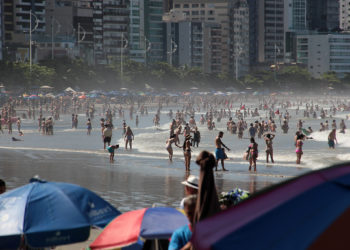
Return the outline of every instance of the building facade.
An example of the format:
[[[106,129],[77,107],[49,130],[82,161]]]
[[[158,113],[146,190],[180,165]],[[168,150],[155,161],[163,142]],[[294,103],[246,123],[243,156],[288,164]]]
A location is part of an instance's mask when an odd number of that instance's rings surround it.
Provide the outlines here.
[[[350,34],[341,34],[324,34],[302,35],[297,35],[297,62],[307,65],[307,67],[312,76],[316,78],[320,78],[324,73],[332,71],[336,73],[340,77],[344,77],[345,75],[350,73]]]
[[[164,0],[144,0],[144,29],[145,39],[152,45],[147,53],[147,62],[154,62],[161,61],[165,60],[164,54],[165,50],[164,45],[165,47],[164,37],[165,39],[165,25],[162,20],[164,12]]]
[[[94,47],[93,28],[93,0],[80,0],[73,2],[73,11],[72,24],[70,25],[73,29],[76,42],[75,55],[81,58],[90,64],[94,64],[94,55],[93,51]]]
[[[340,29],[344,30],[345,31],[349,31],[350,29],[350,0],[340,0],[340,11],[339,9],[340,17]]]
[[[131,0],[130,2],[129,21],[130,19],[129,30],[129,43],[128,41],[129,49],[129,59],[142,63],[146,63],[146,59],[147,49],[150,44],[145,36],[145,31],[144,26],[145,28],[144,7],[144,0]]]
[[[244,75],[248,73],[249,69],[250,60],[249,58],[250,54],[249,49],[250,49],[249,28],[249,8],[248,4],[246,0],[237,0],[232,2],[232,4],[230,7],[230,49],[231,53],[230,62],[230,71],[234,74],[237,79]]]
[[[225,0],[216,0],[212,1],[206,0],[193,0],[189,1],[181,0],[174,0],[173,5],[175,10],[180,10],[188,16],[189,20],[194,21],[201,21],[205,23],[205,31],[204,33],[205,37],[204,39],[211,50],[209,55],[206,55],[209,61],[204,60],[204,64],[205,72],[210,73],[230,72],[230,47],[229,38],[230,30],[229,1]]]
[[[0,60],[3,60],[3,49],[4,51],[3,44],[3,38],[4,40],[3,30],[4,26],[3,21],[3,1],[1,1],[0,4]]]
[[[128,1],[124,0],[97,0],[93,2],[93,28],[94,50],[94,54],[95,62],[99,64],[111,63],[113,61],[118,61],[128,53],[129,18],[129,10]]]
[[[258,25],[258,0],[247,0],[249,12],[249,62],[250,66],[255,65],[258,61],[258,35],[260,31],[259,32]]]
[[[339,29],[340,23],[340,15],[339,11],[340,5],[339,0],[307,0],[307,14],[308,30],[315,30],[321,32],[328,32],[335,31]]]
[[[262,0],[258,2],[258,27],[259,31],[258,38],[258,63],[273,64],[280,62],[284,60],[284,51],[285,37],[284,18],[285,4],[284,0]]]

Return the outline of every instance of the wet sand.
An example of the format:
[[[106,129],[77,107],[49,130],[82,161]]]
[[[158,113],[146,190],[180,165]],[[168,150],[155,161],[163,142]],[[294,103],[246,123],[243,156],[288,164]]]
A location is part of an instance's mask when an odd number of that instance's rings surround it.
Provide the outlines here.
[[[144,172],[141,165],[138,167],[129,167],[121,163],[117,165],[108,163],[108,155],[104,156],[98,156],[86,154],[74,153],[64,153],[23,150],[10,150],[0,149],[0,175],[6,182],[9,190],[28,183],[29,179],[35,175],[39,175],[43,179],[53,181],[74,183],[92,190],[110,202],[118,209],[123,212],[135,209],[152,206],[153,204],[177,207],[184,194],[184,187],[180,184],[186,176],[183,172],[167,169],[145,167]],[[248,173],[250,172],[238,174],[232,179],[225,178],[225,174],[234,174],[220,171],[215,173],[216,183],[219,192],[231,190],[235,187],[239,187],[253,192],[264,187],[282,181],[294,175],[285,176]],[[193,170],[191,174],[198,174],[198,166],[192,165]],[[294,174],[299,174],[299,170]]]

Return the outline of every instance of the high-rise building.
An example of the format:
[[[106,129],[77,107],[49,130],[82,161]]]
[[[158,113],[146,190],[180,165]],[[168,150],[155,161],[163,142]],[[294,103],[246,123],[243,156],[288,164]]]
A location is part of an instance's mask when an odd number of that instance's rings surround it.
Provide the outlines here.
[[[285,30],[284,27],[284,0],[262,0],[258,2],[258,27],[259,31],[258,38],[258,62],[262,63],[273,64],[283,61],[284,57]]]
[[[200,21],[190,21],[182,11],[176,10],[172,10],[163,16],[163,20],[166,24],[166,53],[167,61],[171,64],[178,67],[181,66],[196,67],[205,71],[204,64],[204,60],[205,54],[208,55],[210,54],[208,43],[209,45],[210,41],[208,41],[211,27]]]
[[[4,6],[4,33],[6,53],[9,59],[21,61],[29,60],[29,39],[30,21],[31,19],[32,35],[32,39],[33,43],[32,50],[33,59],[36,59],[35,55],[36,51],[35,38],[45,33],[46,27],[46,0],[41,0],[23,1],[21,0],[3,0]]]
[[[151,62],[164,61],[164,45],[165,29],[165,25],[162,20],[164,12],[163,0],[144,0],[144,31],[145,39],[151,43],[151,47],[147,54],[147,61]]]
[[[93,22],[93,0],[77,0],[73,2],[73,22],[70,26],[74,29],[74,34],[76,41],[76,55],[83,59],[90,64],[94,64],[94,55],[93,51],[94,47],[93,28],[94,23]]]
[[[230,72],[233,72],[237,79],[238,78],[248,73],[249,69],[249,50],[250,46],[249,31],[249,8],[248,4],[246,0],[235,0],[229,8],[230,8],[230,49],[231,53],[230,62]]]
[[[299,31],[303,31],[307,30],[308,27],[307,22],[307,0],[286,0],[285,7],[285,18],[286,30],[298,32]]]
[[[347,31],[349,31],[350,29],[350,0],[340,0],[340,12],[339,10],[340,16],[340,29]]]
[[[339,29],[340,22],[339,20],[340,16],[339,9],[339,0],[307,0],[307,21],[309,30],[314,30],[322,32],[326,32],[335,30]]]
[[[128,44],[129,48],[129,58],[132,60],[143,63],[145,62],[146,58],[147,51],[151,43],[146,39],[145,34],[145,28],[144,5],[144,0],[130,0],[129,17],[129,40]]]
[[[255,65],[258,61],[258,35],[260,31],[259,32],[258,25],[258,1],[260,0],[247,0],[249,11],[249,61],[250,59],[249,64],[251,65]]]
[[[93,17],[94,57],[96,63],[109,63],[113,61],[118,61],[128,53],[127,42],[128,44],[129,26],[129,10],[128,1],[124,0],[97,0],[93,2],[94,6]]]
[[[192,30],[192,22],[183,20],[179,22],[173,21],[175,22],[166,22],[166,46],[167,62],[175,66],[193,66],[191,61],[192,57],[193,42],[199,41],[197,36],[193,41]]]
[[[284,55],[284,62],[287,63],[296,62],[296,34],[308,33],[307,12],[307,0],[285,0],[284,23],[285,40]]]
[[[316,78],[320,78],[324,73],[331,71],[336,73],[340,77],[344,77],[345,75],[350,73],[350,34],[343,33],[345,34],[337,33],[339,34],[320,34],[298,35],[297,38],[297,62],[300,63],[305,64],[312,76]]]
[[[173,0],[173,6],[175,10],[179,10],[186,14],[190,21],[196,22],[200,21],[205,23],[204,36],[204,47],[209,49],[209,54],[205,54],[203,63],[204,71],[208,73],[230,72],[230,44],[229,40],[230,28],[229,1],[227,0],[217,0],[213,1],[207,0]]]
[[[0,4],[0,60],[3,60],[3,37],[4,39],[3,34],[3,26],[4,28],[3,21],[3,1],[1,1]]]

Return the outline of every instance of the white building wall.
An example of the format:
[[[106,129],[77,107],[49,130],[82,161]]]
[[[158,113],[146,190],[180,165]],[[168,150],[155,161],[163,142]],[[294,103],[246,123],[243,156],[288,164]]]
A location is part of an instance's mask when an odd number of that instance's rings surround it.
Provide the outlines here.
[[[297,36],[297,62],[306,64],[309,71],[313,77],[317,78],[321,78],[324,73],[332,71],[336,73],[339,77],[344,77],[345,75],[350,73],[350,34],[326,34],[324,35],[316,34],[314,35],[301,35]]]

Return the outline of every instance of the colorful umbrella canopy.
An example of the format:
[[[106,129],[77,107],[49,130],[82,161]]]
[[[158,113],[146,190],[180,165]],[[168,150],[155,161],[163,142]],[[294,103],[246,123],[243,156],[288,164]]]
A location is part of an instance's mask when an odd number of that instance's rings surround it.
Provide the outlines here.
[[[200,222],[196,226],[192,239],[195,249],[231,249],[234,245],[234,249],[342,249],[350,244],[350,239],[347,235],[350,218],[350,163],[348,163],[312,172],[266,189],[234,207],[208,219]]]
[[[0,195],[0,249],[14,249],[19,247],[22,235],[23,235],[27,245],[34,247],[40,247],[54,246],[84,241],[89,237],[90,229],[91,226],[103,227],[121,213],[104,200],[89,190],[73,184],[53,182],[47,182],[35,179],[33,182]]]
[[[32,99],[32,100],[36,99],[40,99],[40,97],[36,95],[32,95],[28,97],[30,98],[28,99]]]
[[[188,224],[188,221],[185,215],[176,209],[167,207],[156,207],[152,208],[145,208],[124,213],[111,222],[96,239],[90,246],[91,249],[102,249],[119,248],[131,245],[139,241],[139,237],[146,239],[168,239],[176,229]]]
[[[86,99],[88,97],[86,95],[82,95],[77,98],[81,99]]]

